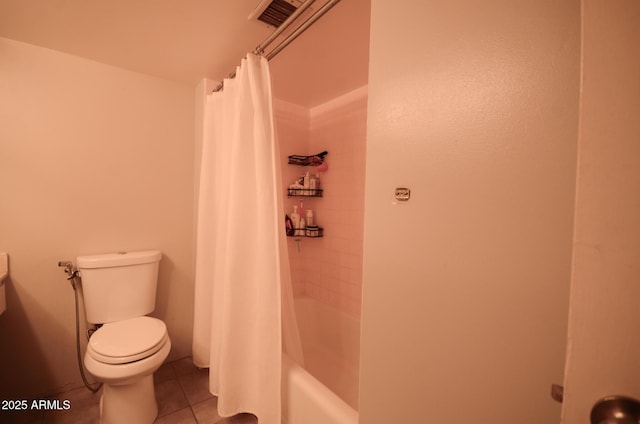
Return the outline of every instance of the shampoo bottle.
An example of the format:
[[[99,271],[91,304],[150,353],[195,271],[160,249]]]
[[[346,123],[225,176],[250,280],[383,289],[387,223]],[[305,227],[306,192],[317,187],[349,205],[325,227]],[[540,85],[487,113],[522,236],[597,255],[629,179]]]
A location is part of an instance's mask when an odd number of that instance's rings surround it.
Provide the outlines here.
[[[293,207],[293,211],[290,217],[292,222],[294,231],[294,235],[299,235],[300,221],[300,216],[298,213],[298,207],[299,206],[295,205]]]
[[[312,210],[311,209],[307,209],[306,214],[306,224],[307,226],[311,226],[315,225],[314,222],[314,215]]]
[[[310,175],[308,171],[307,171],[304,177],[303,187],[304,189],[304,195],[310,195]]]

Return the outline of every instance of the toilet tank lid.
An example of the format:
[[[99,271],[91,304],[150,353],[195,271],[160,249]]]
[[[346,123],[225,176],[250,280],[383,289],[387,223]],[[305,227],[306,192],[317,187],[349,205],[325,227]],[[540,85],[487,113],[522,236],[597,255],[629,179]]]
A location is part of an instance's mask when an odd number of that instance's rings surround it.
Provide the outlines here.
[[[113,267],[133,265],[156,262],[160,261],[162,255],[160,251],[156,250],[147,250],[149,251],[119,252],[93,255],[79,256],[76,261],[78,269]]]

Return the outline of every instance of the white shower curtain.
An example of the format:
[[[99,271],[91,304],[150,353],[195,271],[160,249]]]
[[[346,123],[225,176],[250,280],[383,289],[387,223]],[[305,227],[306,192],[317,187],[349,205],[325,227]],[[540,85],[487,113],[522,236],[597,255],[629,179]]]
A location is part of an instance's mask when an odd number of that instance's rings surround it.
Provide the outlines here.
[[[236,71],[236,78],[224,80],[224,90],[207,96],[200,182],[197,237],[193,360],[197,366],[210,368],[210,391],[218,397],[218,411],[223,417],[246,411],[255,414],[261,424],[281,424],[281,402],[280,395],[282,348],[296,360],[302,361],[302,354],[293,312],[293,301],[285,232],[279,156],[275,133],[268,62],[264,57],[248,54]]]

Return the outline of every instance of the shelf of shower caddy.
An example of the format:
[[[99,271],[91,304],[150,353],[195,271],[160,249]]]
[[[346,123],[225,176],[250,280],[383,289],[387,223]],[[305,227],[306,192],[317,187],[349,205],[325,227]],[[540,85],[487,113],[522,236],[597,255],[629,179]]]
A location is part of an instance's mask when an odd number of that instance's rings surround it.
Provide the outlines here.
[[[314,155],[288,155],[288,164],[294,165],[305,166],[318,166],[323,164],[324,158],[328,153],[329,152],[325,151]]]
[[[298,231],[303,231],[306,233],[304,234],[293,235],[287,234],[287,237],[296,238],[319,238],[323,237],[323,227],[319,227],[310,233],[306,230],[300,230]]]
[[[323,189],[306,189],[288,188],[287,193],[289,197],[323,197]]]

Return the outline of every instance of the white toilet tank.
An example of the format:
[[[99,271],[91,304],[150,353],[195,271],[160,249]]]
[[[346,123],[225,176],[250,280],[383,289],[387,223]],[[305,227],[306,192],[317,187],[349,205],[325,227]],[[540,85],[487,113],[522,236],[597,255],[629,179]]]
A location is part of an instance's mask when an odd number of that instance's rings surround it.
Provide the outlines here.
[[[76,262],[81,279],[83,298],[88,322],[93,324],[113,322],[146,315],[155,309],[158,270],[159,262],[162,256],[160,251],[150,250],[151,251],[123,252],[84,256],[79,256]]]

